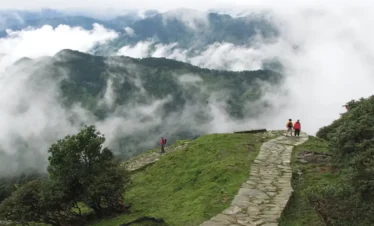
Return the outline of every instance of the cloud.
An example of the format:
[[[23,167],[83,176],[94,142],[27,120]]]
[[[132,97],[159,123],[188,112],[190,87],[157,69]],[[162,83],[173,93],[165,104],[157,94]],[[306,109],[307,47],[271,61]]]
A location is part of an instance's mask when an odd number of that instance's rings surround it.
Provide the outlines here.
[[[266,93],[262,100],[254,103],[250,102],[245,106],[248,112],[261,112],[262,118],[248,118],[244,121],[236,121],[231,119],[225,110],[224,100],[227,90],[210,94],[209,104],[191,101],[185,106],[184,111],[171,114],[168,120],[164,122],[159,116],[160,106],[170,100],[169,96],[162,99],[143,98],[148,96],[142,85],[142,81],[136,74],[138,68],[130,68],[127,77],[137,88],[136,93],[142,101],[122,106],[116,106],[113,101],[116,95],[113,91],[113,84],[119,81],[115,74],[108,80],[106,93],[100,103],[114,109],[109,118],[97,123],[99,130],[106,134],[109,144],[120,134],[128,134],[147,131],[150,136],[142,144],[146,146],[157,142],[159,135],[145,129],[163,122],[167,130],[163,131],[167,137],[184,127],[188,127],[195,132],[229,132],[233,130],[264,127],[271,129],[283,128],[288,118],[301,119],[304,131],[314,134],[318,128],[329,123],[345,110],[340,106],[353,98],[371,95],[374,89],[373,65],[374,49],[372,42],[374,34],[370,29],[374,23],[374,19],[370,16],[374,6],[367,3],[363,6],[350,7],[354,1],[341,1],[333,7],[330,1],[327,6],[321,1],[297,1],[278,2],[272,1],[251,1],[252,8],[229,9],[233,13],[241,14],[259,10],[272,9],[272,18],[280,30],[280,38],[273,43],[269,43],[257,38],[250,45],[236,46],[230,43],[215,43],[198,51],[180,48],[177,43],[167,45],[157,44],[150,40],[144,40],[133,46],[124,46],[118,54],[136,57],[156,56],[170,58],[187,62],[203,67],[234,70],[257,69],[264,67],[263,62],[270,59],[277,59],[283,64],[286,80],[281,88],[259,84]],[[30,140],[27,147],[45,155],[46,147],[56,139],[79,129],[82,123],[95,121],[94,117],[78,105],[68,111],[57,102],[58,95],[55,81],[45,80],[42,86],[28,85],[34,69],[18,67],[16,71],[4,71],[5,66],[22,57],[50,56],[62,49],[66,48],[87,51],[98,43],[113,39],[118,34],[97,25],[92,31],[62,26],[55,29],[45,26],[39,29],[10,32],[8,37],[0,39],[1,54],[5,54],[0,61],[0,93],[0,106],[2,118],[0,122],[0,142],[13,159],[18,157],[13,146]],[[200,78],[196,75],[186,74],[178,77],[183,86],[196,88],[196,95],[207,95],[206,87],[200,83]],[[209,110],[205,124],[194,116],[204,108]],[[215,7],[229,3],[221,0],[216,6],[211,0],[203,4]],[[28,166],[36,165],[36,159],[28,156]],[[173,1],[169,7],[185,3]],[[245,2],[236,1],[231,4],[245,4]],[[108,60],[107,65],[118,63]],[[165,1],[156,4],[167,6]],[[185,21],[189,22],[191,18],[187,17]],[[62,71],[62,75],[70,72]],[[69,2],[63,1],[69,6]],[[49,73],[46,67],[45,73]]]
[[[0,39],[0,54],[5,54],[8,59],[2,59],[2,65],[0,68],[5,68],[4,64],[9,65],[20,58],[24,57],[37,58],[35,57],[49,56],[53,55],[62,49],[71,49],[85,52],[91,49],[96,44],[104,43],[117,37],[118,35],[116,32],[109,30],[98,24],[94,24],[92,30],[85,30],[79,27],[70,27],[66,25],[60,25],[55,28],[51,26],[47,25],[37,29],[27,29],[14,31],[10,30],[7,30],[7,36]]]
[[[304,129],[313,134],[322,126],[326,125],[338,117],[340,112],[345,112],[341,105],[350,100],[373,94],[374,82],[373,72],[374,68],[372,63],[374,46],[371,41],[374,37],[374,33],[365,28],[374,24],[370,11],[364,8],[357,8],[353,10],[347,8],[343,10],[331,10],[315,11],[311,10],[305,11],[294,11],[293,13],[279,14],[279,19],[282,23],[282,38],[278,43],[271,47],[274,51],[272,55],[277,56],[286,67],[287,80],[285,88],[290,92],[288,97],[277,101],[288,103],[287,107],[276,114],[272,113],[269,122],[273,126],[289,118],[299,118],[304,124]],[[263,48],[268,49],[269,45]]]
[[[178,43],[166,44],[157,44],[152,41],[141,41],[136,44],[124,46],[116,53],[119,55],[123,55],[137,58],[152,57],[163,57],[180,61],[187,62],[200,67],[214,69],[240,71],[247,70],[257,70],[262,68],[262,62],[266,53],[259,49],[249,48],[245,46],[237,46],[231,43],[214,43],[199,51],[192,49],[184,49],[178,47]]]
[[[148,56],[149,54],[149,50],[152,43],[147,41],[145,42],[139,42],[134,46],[130,46],[130,45],[122,47],[118,52],[118,55],[123,55],[132,57],[137,58],[143,58]]]
[[[315,7],[326,8],[328,7],[334,9],[341,7],[351,8],[356,6],[363,7],[373,6],[372,1],[358,0],[331,0],[327,1],[321,0],[287,0],[283,1],[271,0],[253,0],[249,1],[245,0],[210,0],[206,1],[194,0],[160,0],[156,1],[140,0],[109,0],[105,1],[97,0],[93,0],[89,2],[68,0],[40,0],[36,2],[23,0],[15,0],[7,2],[2,2],[0,9],[31,9],[36,10],[42,8],[48,8],[65,9],[77,11],[90,11],[95,14],[112,13],[118,14],[122,11],[132,9],[144,10],[149,9],[155,9],[161,11],[165,11],[177,8],[190,8],[202,10],[208,10],[213,8],[218,9],[228,9],[237,11],[252,10],[273,9],[285,11],[291,10],[297,8],[310,8]]]
[[[38,29],[30,29],[19,31],[8,31],[8,36],[0,39],[0,112],[1,116],[0,123],[0,176],[17,170],[36,166],[43,168],[46,162],[46,152],[49,145],[58,139],[77,131],[80,123],[92,120],[92,116],[81,107],[75,106],[69,110],[65,109],[58,100],[60,94],[57,87],[58,81],[49,75],[53,73],[48,66],[49,60],[45,56],[50,56],[63,49],[68,48],[86,52],[96,44],[115,38],[117,34],[98,25],[94,26],[93,30],[89,31],[77,27],[73,28],[64,25],[60,25],[54,29],[49,26],[44,26]],[[41,57],[38,64],[30,64],[27,60],[19,63],[17,67],[8,68],[8,66],[23,57],[37,58]],[[67,75],[68,71],[60,71],[61,80]],[[76,123],[72,123],[72,118],[80,119]],[[20,155],[22,150],[27,152]],[[7,154],[1,155],[2,150]]]
[[[134,36],[135,34],[135,32],[132,28],[128,27],[127,27],[123,30],[125,30],[126,34],[130,36]]]
[[[20,169],[24,169],[38,167],[45,169],[46,165],[45,162],[46,152],[51,142],[55,142],[57,137],[61,138],[70,133],[76,131],[73,125],[69,122],[74,113],[81,114],[80,109],[76,108],[71,111],[67,112],[57,100],[59,94],[56,87],[57,82],[45,75],[52,72],[42,65],[36,67],[27,64],[1,72],[0,104],[1,108],[0,148],[2,152],[5,152],[5,156],[2,155],[0,159],[0,176],[13,173]]]
[[[178,20],[182,22],[188,27],[193,30],[202,29],[206,28],[209,25],[208,14],[202,11],[185,8],[178,8],[180,9],[176,9],[170,10],[162,14],[164,24],[166,24],[171,20]]]
[[[55,70],[49,66],[53,63],[57,63],[49,57],[55,51],[39,53],[35,51],[27,56],[38,56],[44,54],[43,58],[37,58],[37,64],[26,59],[18,62],[16,66],[2,69],[0,73],[0,112],[2,116],[0,123],[0,176],[9,175],[32,168],[44,171],[47,165],[47,149],[53,143],[67,135],[76,133],[85,124],[94,124],[107,138],[106,144],[117,154],[124,154],[120,139],[124,137],[135,139],[126,141],[126,148],[130,156],[153,147],[161,135],[167,136],[171,142],[175,134],[188,130],[193,134],[209,133],[216,131],[217,125],[216,112],[222,115],[227,115],[220,104],[224,98],[224,92],[209,93],[204,86],[200,77],[194,74],[172,75],[175,80],[179,81],[181,90],[186,96],[191,95],[190,87],[193,86],[195,90],[184,108],[169,114],[167,118],[163,119],[164,105],[172,101],[172,97],[168,95],[162,98],[151,97],[144,88],[141,69],[125,59],[113,58],[109,57],[106,62],[108,79],[103,97],[98,100],[98,106],[110,109],[105,118],[100,120],[79,104],[75,104],[72,108],[67,109],[61,102],[61,94],[59,90],[59,82],[67,77],[71,72],[67,69]],[[124,82],[133,84],[135,88],[129,95],[129,102],[125,104],[118,104],[114,102],[118,94],[115,90],[115,86]],[[60,60],[72,57],[68,51],[57,55]],[[210,96],[209,104],[202,102],[201,95]],[[10,59],[17,60],[20,55],[9,52]],[[212,109],[214,114],[204,112],[205,108]],[[8,37],[6,43],[17,43]],[[76,48],[83,50],[87,48],[85,44]],[[121,73],[112,72],[120,69]],[[225,127],[221,126],[219,132]],[[113,67],[117,70],[109,70]],[[202,116],[209,119],[201,119]]]
[[[187,62],[203,67],[221,69],[237,70],[238,71],[246,69],[251,70],[264,67],[263,62],[270,59],[278,59],[283,65],[287,79],[282,89],[267,88],[268,92],[263,100],[268,102],[273,107],[263,113],[263,118],[256,120],[262,122],[261,126],[273,129],[282,128],[287,118],[300,119],[306,132],[313,134],[321,127],[330,123],[346,110],[341,106],[348,101],[373,94],[374,86],[373,66],[374,48],[372,42],[374,34],[369,28],[374,25],[374,20],[371,15],[374,5],[367,4],[352,6],[352,1],[344,1],[334,7],[330,4],[305,4],[298,3],[287,8],[275,4],[270,16],[280,29],[281,35],[275,43],[267,43],[259,38],[249,46],[236,46],[230,43],[215,43],[199,51],[188,49],[179,48],[176,43],[169,45],[155,44],[150,41],[141,42],[134,46],[124,46],[118,54],[141,57],[149,56],[170,58]],[[151,46],[155,46],[155,50],[151,51]],[[290,6],[283,2],[284,6]]]

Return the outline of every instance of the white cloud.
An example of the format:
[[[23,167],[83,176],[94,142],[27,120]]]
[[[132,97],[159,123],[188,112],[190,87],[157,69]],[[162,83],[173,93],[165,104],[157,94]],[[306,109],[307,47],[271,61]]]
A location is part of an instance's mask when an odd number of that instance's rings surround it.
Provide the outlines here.
[[[229,70],[237,71],[248,70],[257,70],[262,68],[262,61],[266,55],[263,49],[258,49],[248,48],[244,46],[236,46],[231,43],[215,43],[206,47],[206,48],[199,51],[179,48],[177,43],[167,44],[156,44],[151,41],[142,41],[134,45],[123,46],[118,52],[117,54],[138,58],[151,57],[163,57],[180,61],[184,61],[203,68]],[[193,54],[189,58],[187,54]],[[151,48],[154,44],[155,49]]]
[[[196,84],[198,82],[202,82],[203,80],[198,76],[191,74],[186,74],[179,76],[178,79],[182,84]]]
[[[271,49],[274,56],[278,56],[286,67],[287,80],[285,88],[290,92],[288,97],[277,101],[288,103],[287,109],[269,115],[269,124],[274,127],[288,118],[300,118],[306,131],[313,133],[320,127],[328,124],[339,116],[339,112],[345,112],[341,105],[352,99],[373,94],[374,84],[374,67],[372,63],[374,46],[371,41],[374,37],[374,33],[366,28],[372,26],[374,22],[368,10],[363,8],[354,10],[348,8],[344,10],[332,10],[320,12],[300,11],[278,15],[282,23],[282,38],[276,45],[262,47],[266,50]],[[299,46],[297,50],[292,49],[294,44]]]
[[[340,113],[346,110],[341,106],[349,100],[373,94],[374,86],[374,67],[372,63],[374,56],[374,47],[373,43],[374,33],[369,28],[374,25],[374,20],[371,16],[374,6],[370,5],[363,7],[358,4],[354,7],[349,8],[351,1],[346,1],[334,7],[309,7],[305,3],[301,9],[300,4],[286,9],[274,5],[273,17],[281,32],[281,37],[276,43],[266,44],[259,39],[254,47],[236,46],[229,43],[215,43],[189,57],[185,55],[193,50],[179,48],[176,44],[168,45],[157,44],[155,52],[150,52],[149,47],[153,44],[148,41],[131,47],[126,46],[118,53],[128,55],[164,57],[180,60],[204,67],[233,70],[258,69],[262,67],[261,62],[265,59],[276,58],[282,62],[285,67],[287,78],[284,88],[288,91],[288,96],[281,95],[277,92],[270,90],[266,98],[276,109],[269,112],[264,112],[263,126],[270,128],[282,128],[287,118],[300,119],[303,124],[303,129],[313,135],[320,127],[328,124],[338,117]]]
[[[98,24],[95,23],[92,30],[85,30],[79,27],[70,27],[66,25],[60,25],[55,28],[51,26],[47,25],[37,29],[26,29],[18,31],[7,30],[7,36],[3,38],[0,38],[0,54],[4,54],[8,56],[7,59],[2,59],[0,67],[4,68],[4,63],[7,64],[11,63],[23,57],[27,57],[34,58],[44,56],[49,56],[53,55],[62,49],[67,49],[67,48],[86,52],[96,44],[102,43],[115,38],[119,35],[113,31],[109,30]]]
[[[19,31],[8,31],[8,36],[0,39],[0,79],[0,147],[10,156],[0,159],[0,174],[10,172],[22,168],[34,166],[43,167],[44,162],[37,153],[45,157],[48,146],[52,143],[70,133],[77,131],[78,126],[70,122],[72,118],[78,119],[78,123],[93,120],[88,113],[78,106],[68,111],[62,107],[58,100],[57,81],[48,76],[50,72],[48,68],[40,70],[46,62],[40,61],[39,66],[32,66],[26,63],[11,69],[6,69],[10,64],[23,57],[37,58],[44,56],[50,56],[63,49],[67,48],[82,51],[87,51],[97,43],[101,43],[114,38],[117,34],[95,24],[93,30],[89,31],[78,28],[73,28],[61,25],[54,29],[48,25],[38,29],[31,29]],[[14,160],[18,155],[17,151],[22,145],[29,153],[27,159],[23,162]],[[69,72],[61,72],[60,80]],[[34,84],[35,80],[42,84]]]
[[[97,0],[93,0],[89,2],[85,1],[61,0],[40,0],[38,1],[15,0],[11,1],[5,1],[0,5],[0,9],[35,9],[46,8],[69,9],[84,9],[84,11],[114,13],[119,13],[121,10],[136,9],[144,10],[149,9],[156,9],[161,11],[165,11],[177,8],[190,8],[204,10],[215,8],[222,8],[240,11],[247,10],[255,10],[267,8],[276,9],[286,11],[302,7],[306,8],[317,7],[326,8],[328,7],[334,9],[341,7],[351,8],[356,6],[365,7],[372,6],[374,2],[365,0],[331,0],[327,1],[321,0],[288,0],[284,1],[272,0],[253,0],[249,1],[245,0],[211,0],[207,1],[195,0],[160,0],[156,1],[140,0],[109,0],[105,1]]]
[[[208,17],[207,13],[197,10],[190,9],[184,8],[178,8],[180,9],[176,9],[170,10],[162,14],[164,23],[167,24],[168,21],[173,20],[178,20],[182,22],[190,28],[195,30],[198,29],[203,29],[207,27],[209,23]]]
[[[212,94],[208,106],[211,111],[212,121],[206,125],[194,121],[193,113],[198,112],[205,103],[190,103],[183,112],[175,113],[166,123],[171,129],[165,132],[168,136],[179,129],[183,123],[180,118],[191,120],[185,122],[197,130],[208,132],[225,132],[239,129],[265,127],[272,129],[283,128],[288,118],[300,119],[304,130],[312,134],[320,127],[329,123],[345,110],[340,106],[353,98],[371,95],[374,89],[374,67],[372,63],[374,56],[374,33],[370,29],[374,24],[374,20],[371,15],[374,7],[367,2],[362,6],[360,1],[330,1],[327,6],[321,1],[290,1],[283,2],[269,1],[250,1],[253,7],[248,10],[244,7],[230,10],[239,13],[255,11],[268,8],[273,10],[274,19],[281,29],[281,37],[276,43],[266,44],[258,39],[255,46],[235,46],[229,43],[214,43],[192,56],[187,55],[192,50],[179,48],[177,42],[169,45],[156,44],[154,52],[150,52],[153,41],[138,42],[135,46],[124,46],[118,54],[136,57],[156,56],[176,59],[204,67],[237,70],[262,68],[261,62],[266,59],[277,58],[284,64],[287,79],[282,89],[276,90],[272,87],[263,87],[268,91],[264,99],[272,103],[273,109],[263,112],[263,117],[258,119],[248,119],[244,122],[235,122],[227,116],[223,105],[224,92]],[[8,150],[16,143],[15,134],[26,140],[32,140],[30,147],[41,150],[56,139],[79,128],[76,124],[71,124],[69,120],[73,117],[80,122],[93,122],[92,116],[77,105],[74,109],[74,117],[56,102],[57,93],[54,81],[47,81],[43,89],[36,90],[27,83],[33,69],[21,70],[16,72],[0,72],[0,144]],[[32,57],[49,56],[64,48],[86,51],[98,43],[113,39],[117,34],[97,25],[92,31],[62,26],[55,29],[45,26],[39,29],[10,32],[9,37],[0,39],[0,54],[7,54],[0,59],[0,69],[19,58],[26,56]],[[150,99],[148,104],[123,106],[118,107],[111,117],[98,124],[99,129],[111,140],[119,133],[130,133],[134,130],[162,122],[157,115],[158,106],[170,100],[166,98],[161,100]],[[132,2],[126,1],[129,7],[145,5],[152,8],[159,8],[185,7],[187,2],[172,2],[162,1],[146,4],[142,1]],[[227,1],[212,2],[191,2],[190,8],[219,7],[223,4],[247,4],[243,1]],[[114,81],[110,80],[102,103],[115,106],[113,99],[115,95],[111,87]],[[194,75],[183,75],[180,81],[190,85],[197,85],[200,79]],[[131,81],[137,85],[139,94],[147,95],[136,75],[136,67],[131,70],[134,75]],[[262,103],[251,103],[246,106],[249,112],[258,110]],[[62,1],[69,7],[85,6],[83,2]],[[49,1],[57,7],[63,5],[56,1]],[[152,143],[158,134],[145,141]],[[117,2],[113,1],[108,3],[122,5],[123,1]],[[24,7],[30,7],[36,3],[28,2]],[[20,109],[25,109],[22,114],[14,114]],[[204,87],[200,87],[200,94],[205,94]],[[191,18],[185,16],[184,21],[189,22]],[[354,2],[357,7],[351,7]]]
[[[132,57],[137,58],[141,58],[146,57],[149,55],[149,51],[150,45],[153,43],[145,41],[147,42],[138,42],[136,45],[132,46],[125,46],[121,48],[118,52],[118,55],[123,55]]]
[[[128,27],[127,27],[123,30],[125,30],[126,34],[130,36],[134,36],[135,34],[135,32],[132,28]]]

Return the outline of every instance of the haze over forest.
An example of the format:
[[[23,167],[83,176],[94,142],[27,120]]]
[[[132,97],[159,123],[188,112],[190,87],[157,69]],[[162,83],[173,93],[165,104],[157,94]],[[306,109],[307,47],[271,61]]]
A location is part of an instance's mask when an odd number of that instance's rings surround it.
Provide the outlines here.
[[[195,1],[160,1],[146,9],[142,8],[142,0],[135,3],[112,1],[85,4],[72,1],[48,1],[36,3],[17,0],[10,5],[2,4],[0,14],[0,154],[0,173],[5,175],[37,166],[41,169],[45,169],[47,149],[52,143],[68,134],[76,132],[85,124],[95,124],[107,138],[107,142],[114,152],[126,159],[157,145],[160,136],[166,136],[172,141],[210,133],[231,132],[235,130],[264,127],[268,129],[284,128],[287,118],[300,119],[305,133],[314,134],[321,127],[330,123],[346,110],[341,106],[349,100],[371,95],[374,87],[373,45],[374,33],[369,29],[374,23],[371,13],[374,8],[374,3],[354,1],[331,1],[325,4],[320,1],[289,1],[280,3],[275,1],[255,1],[248,5],[243,1],[207,1],[200,5]],[[118,8],[114,12],[107,8]]]

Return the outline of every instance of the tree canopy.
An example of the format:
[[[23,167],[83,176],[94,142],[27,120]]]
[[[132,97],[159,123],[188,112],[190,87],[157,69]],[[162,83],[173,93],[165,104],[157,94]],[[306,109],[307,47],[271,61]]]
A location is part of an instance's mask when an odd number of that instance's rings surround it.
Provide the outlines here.
[[[48,169],[49,179],[39,179],[30,181],[20,187],[9,197],[2,202],[0,206],[0,218],[6,220],[23,224],[27,222],[38,222],[47,223],[53,225],[61,225],[76,222],[82,222],[83,216],[80,207],[83,204],[93,210],[98,218],[102,217],[106,213],[105,209],[111,212],[125,211],[125,205],[123,197],[126,186],[129,182],[129,175],[109,149],[103,146],[105,139],[104,135],[99,133],[94,126],[87,126],[75,135],[69,135],[53,144],[49,149],[50,156]]]
[[[331,150],[333,157],[334,166],[341,176],[339,181],[335,184],[321,187],[313,187],[310,192],[310,201],[315,204],[316,208],[325,219],[325,222],[329,225],[371,225],[374,220],[374,209],[372,205],[374,194],[374,95],[357,101],[353,100],[347,103],[348,111],[328,126],[322,128],[318,131],[317,135],[323,138],[330,140]]]

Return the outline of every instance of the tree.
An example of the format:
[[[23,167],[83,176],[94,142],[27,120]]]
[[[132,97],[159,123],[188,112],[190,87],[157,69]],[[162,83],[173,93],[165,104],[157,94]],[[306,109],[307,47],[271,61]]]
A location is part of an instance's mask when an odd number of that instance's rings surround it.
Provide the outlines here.
[[[26,226],[30,222],[47,223],[55,226],[66,225],[82,225],[83,217],[78,205],[81,202],[92,208],[98,217],[101,217],[105,208],[111,212],[124,210],[124,202],[123,198],[125,187],[129,182],[129,175],[125,169],[121,167],[120,163],[109,149],[101,147],[105,141],[105,137],[97,131],[94,126],[87,126],[77,134],[72,136],[67,136],[63,139],[59,140],[49,148],[50,153],[48,170],[49,174],[49,178],[44,180],[34,180],[26,183],[20,186],[6,199],[0,204],[0,219],[15,222]],[[76,214],[71,208],[76,208],[80,211]]]
[[[47,175],[36,172],[31,169],[28,169],[27,173],[23,173],[0,178],[0,203],[5,199],[11,195],[16,189],[18,187],[23,185],[30,181],[46,178],[44,177]]]
[[[63,225],[67,222],[77,218],[71,210],[71,206],[64,206],[65,201],[62,199],[56,199],[59,194],[50,195],[50,186],[49,186],[50,181],[45,181],[35,180],[27,183],[18,188],[11,196],[3,201],[0,206],[0,218],[9,221],[23,225],[28,225],[30,222],[45,223],[58,226]],[[48,197],[43,195],[48,194]]]
[[[43,210],[40,204],[40,193],[41,185],[40,181],[31,181],[22,186],[14,192],[12,196],[6,199],[1,203],[0,208],[0,216],[4,219],[9,221],[16,222],[24,226],[27,222],[34,221],[38,221]]]
[[[313,187],[310,193],[309,200],[314,204],[320,215],[324,216],[327,225],[350,225],[354,224],[358,226],[371,225],[374,220],[374,209],[372,204],[374,199],[374,105],[374,95],[367,98],[362,98],[357,101],[353,100],[347,103],[348,111],[330,125],[326,127],[321,128],[317,135],[330,140],[330,145],[333,156],[333,162],[336,168],[339,169],[339,183],[335,183],[331,186]]]
[[[23,225],[27,225],[31,222],[44,223],[55,226],[68,225],[67,222],[78,221],[78,215],[71,211],[72,207],[70,203],[59,190],[53,181],[47,180],[45,181],[35,180],[27,183],[21,186],[8,198],[3,201],[0,206],[0,218],[9,221]]]
[[[61,185],[60,187],[68,200],[71,200],[73,206],[78,206],[78,202],[82,202],[93,209],[98,217],[102,217],[102,212],[104,208],[108,208],[112,210],[122,210],[124,207],[123,196],[125,189],[125,185],[129,180],[129,175],[126,170],[120,166],[120,162],[116,160],[112,152],[107,148],[101,147],[105,141],[104,136],[96,130],[95,126],[84,126],[86,127],[77,134],[72,136],[67,136],[63,139],[58,141],[50,147],[49,152],[52,155],[49,157],[50,165],[47,167],[50,174],[50,179]]]

